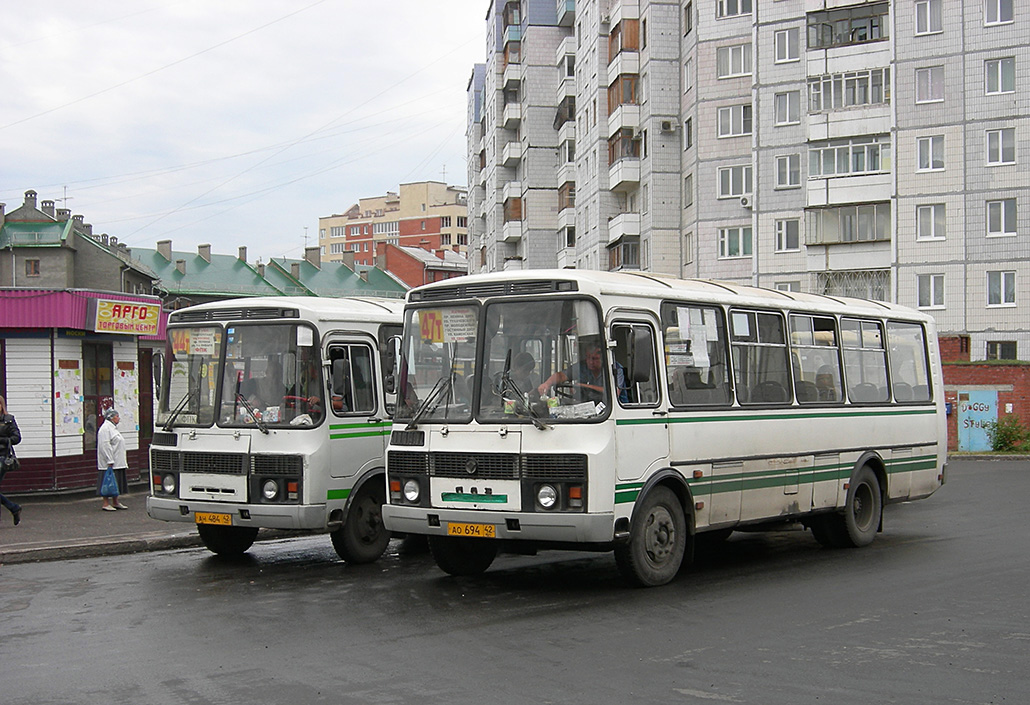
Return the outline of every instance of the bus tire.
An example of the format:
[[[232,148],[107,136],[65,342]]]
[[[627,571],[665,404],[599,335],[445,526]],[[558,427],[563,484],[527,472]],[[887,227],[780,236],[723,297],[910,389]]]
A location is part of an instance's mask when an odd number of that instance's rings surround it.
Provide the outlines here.
[[[220,526],[205,524],[198,524],[197,527],[199,536],[206,547],[212,552],[218,555],[228,557],[238,557],[242,555],[253,545],[258,533],[258,529],[254,527]]]
[[[659,486],[652,489],[634,510],[628,542],[616,545],[615,556],[618,567],[624,577],[637,586],[648,587],[666,584],[674,578],[681,567],[688,541],[688,532],[683,508],[675,494],[668,487]]]
[[[440,536],[429,536],[428,543],[431,554],[440,569],[453,576],[468,576],[481,574],[489,568],[497,554],[498,548],[496,542],[488,539]]]
[[[874,472],[867,466],[863,466],[851,481],[847,496],[843,518],[843,537],[846,547],[859,547],[867,545],[873,541],[880,525],[882,510],[882,497],[879,480]]]
[[[812,517],[808,523],[808,527],[819,544],[826,548],[842,548],[846,546],[846,534],[843,524],[843,516],[834,513]]]
[[[342,526],[330,534],[334,548],[340,558],[351,564],[366,564],[374,562],[380,558],[385,551],[391,537],[382,520],[382,506],[385,502],[385,490],[381,482],[373,480],[364,484],[352,501],[346,518]]]

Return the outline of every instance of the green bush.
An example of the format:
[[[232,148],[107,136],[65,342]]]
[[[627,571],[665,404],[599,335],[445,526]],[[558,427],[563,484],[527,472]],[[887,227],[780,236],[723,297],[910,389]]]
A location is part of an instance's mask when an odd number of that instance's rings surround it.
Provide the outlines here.
[[[1030,431],[1022,425],[1018,416],[1011,413],[1000,417],[998,421],[988,423],[987,432],[993,450],[1002,452],[1019,450],[1026,446],[1030,446]]]

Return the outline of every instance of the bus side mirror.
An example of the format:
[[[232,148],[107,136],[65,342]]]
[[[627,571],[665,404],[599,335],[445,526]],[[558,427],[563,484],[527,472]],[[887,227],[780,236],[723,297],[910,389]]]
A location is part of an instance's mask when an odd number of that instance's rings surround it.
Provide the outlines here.
[[[652,378],[653,354],[650,333],[642,329],[633,329],[632,346],[630,358],[629,381],[633,383],[647,382]]]
[[[386,342],[386,347],[384,357],[384,389],[386,394],[397,394],[397,382],[399,371],[399,367],[401,344],[400,336],[391,336]]]

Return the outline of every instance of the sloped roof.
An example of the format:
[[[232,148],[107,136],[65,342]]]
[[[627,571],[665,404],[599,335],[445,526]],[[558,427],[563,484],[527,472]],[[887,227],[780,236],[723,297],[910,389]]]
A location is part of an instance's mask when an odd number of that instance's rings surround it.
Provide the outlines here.
[[[211,253],[209,262],[196,252],[183,252],[173,251],[170,261],[155,249],[133,248],[133,254],[145,265],[152,269],[159,280],[157,287],[171,294],[187,295],[236,296],[279,295],[283,293],[264,278],[250,265],[236,256]],[[176,265],[176,260],[185,260],[185,274],[179,271]]]
[[[60,247],[67,239],[73,230],[73,222],[69,221],[34,222],[12,221],[5,222],[0,230],[0,249],[8,247]]]
[[[467,271],[468,260],[465,255],[450,249],[443,250],[444,257],[440,258],[435,252],[420,248],[408,246],[399,246],[399,249],[410,256],[421,261],[427,266],[435,268]]]
[[[359,296],[372,296],[392,298],[402,298],[408,288],[378,268],[370,268],[364,271],[367,280],[360,274],[341,262],[323,262],[319,268],[304,259],[272,258],[265,273],[267,278],[271,278],[273,270],[277,270],[275,276],[285,277],[296,286],[301,286],[315,295],[330,297]],[[299,276],[295,278],[291,275],[294,263],[299,264]]]

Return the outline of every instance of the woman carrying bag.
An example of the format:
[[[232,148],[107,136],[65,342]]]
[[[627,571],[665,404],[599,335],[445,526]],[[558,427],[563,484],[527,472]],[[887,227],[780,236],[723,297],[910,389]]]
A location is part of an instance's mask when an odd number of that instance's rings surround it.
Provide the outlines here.
[[[19,464],[13,446],[21,442],[21,434],[13,415],[8,414],[5,398],[0,395],[0,483],[7,472],[17,469]],[[0,493],[0,504],[12,512],[14,525],[20,524],[22,507]]]
[[[127,459],[124,439],[117,426],[120,419],[117,411],[112,408],[104,412],[105,420],[97,434],[97,461],[98,467],[97,494],[102,497],[101,510],[112,511],[128,508],[119,501],[119,496],[126,486]]]

